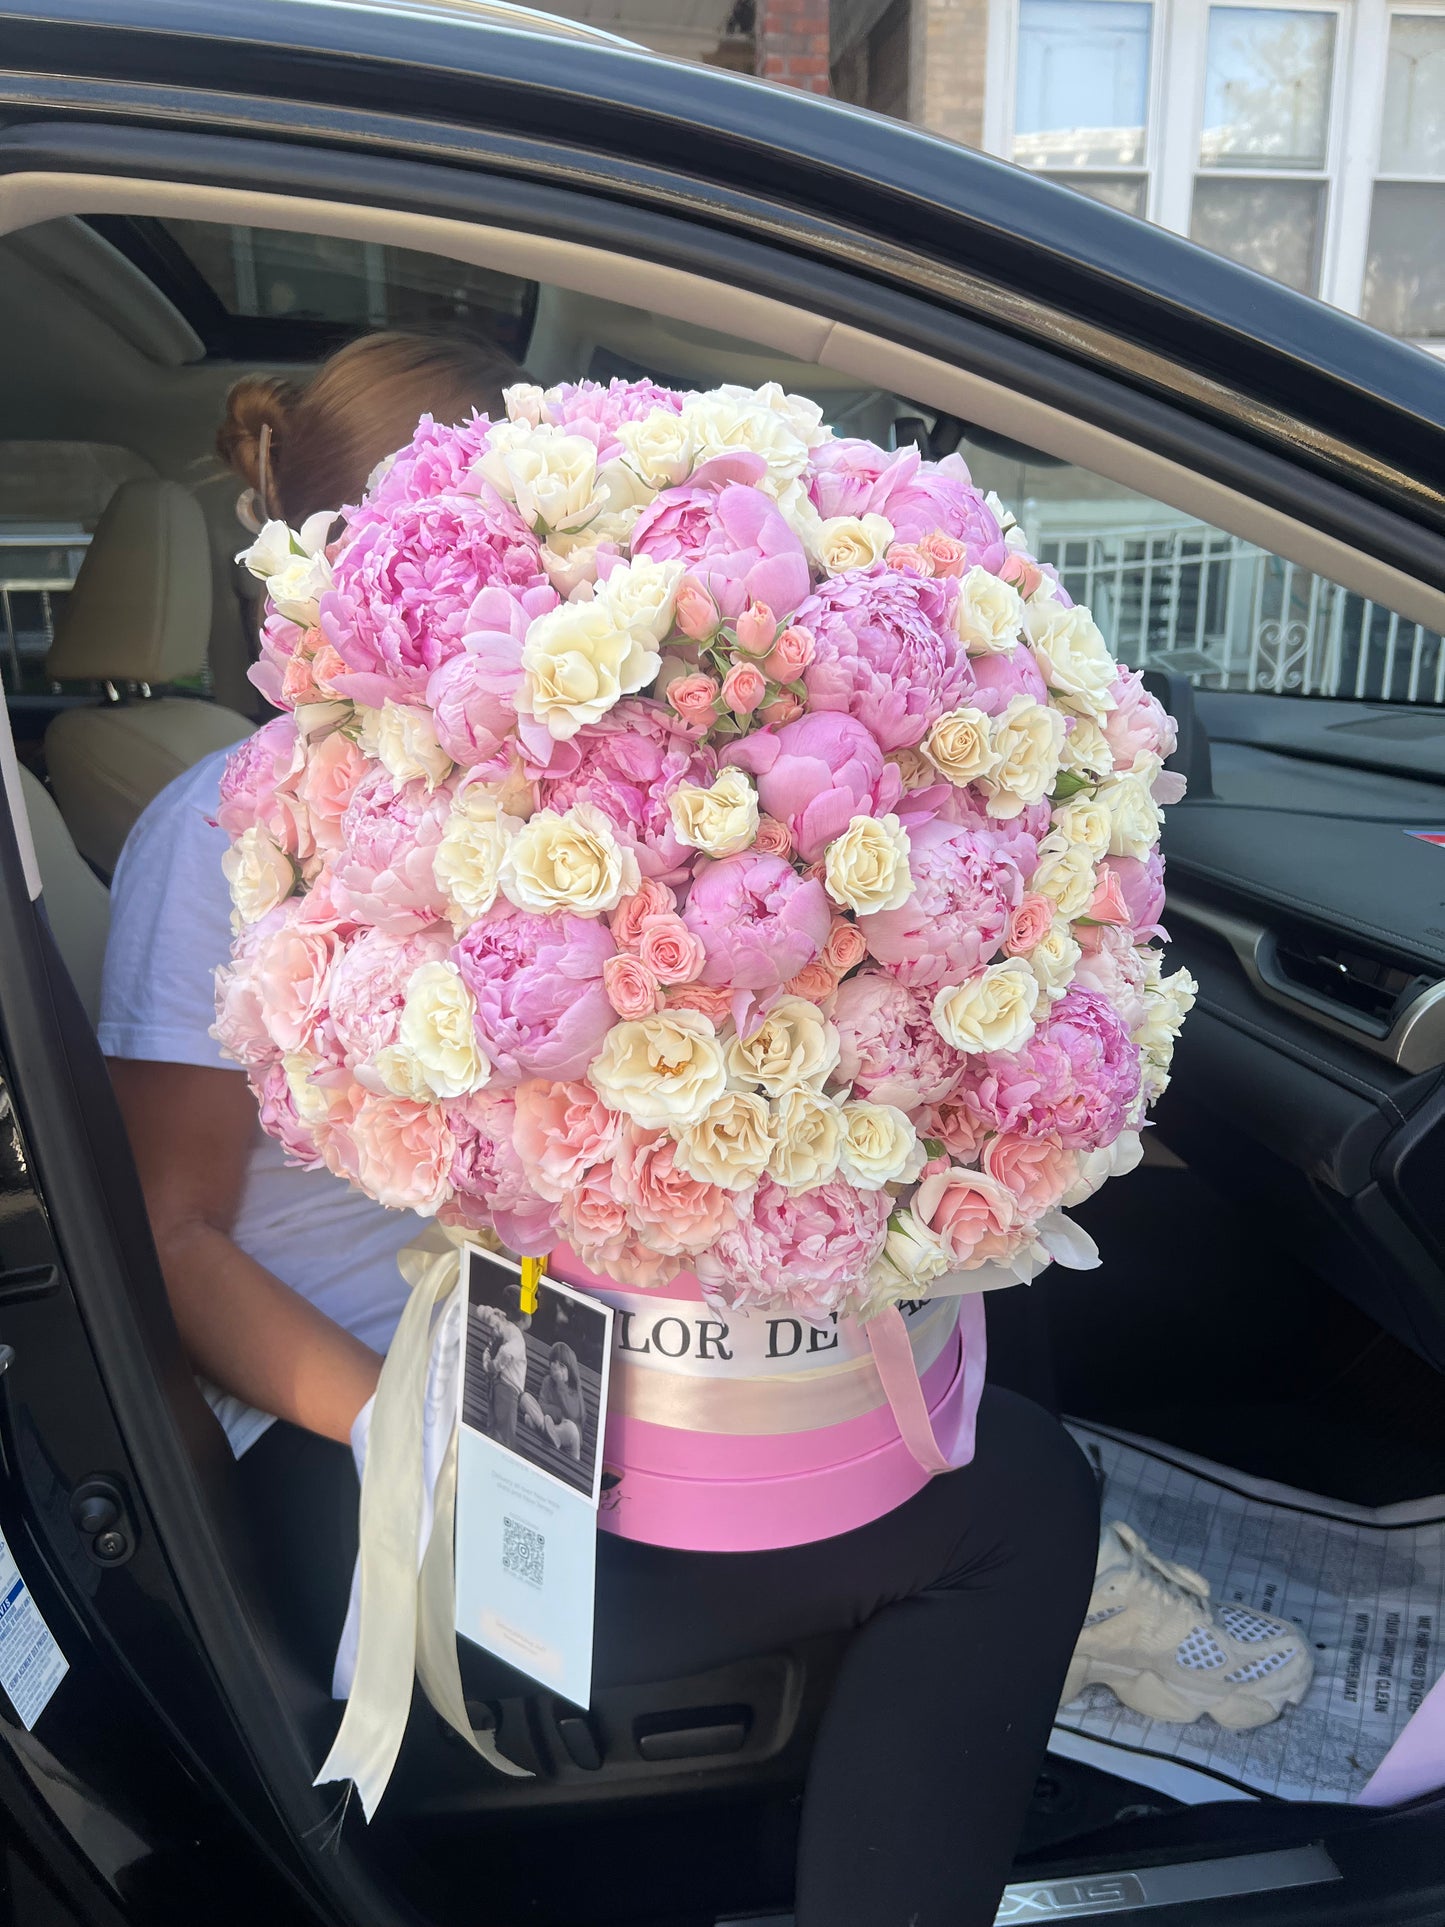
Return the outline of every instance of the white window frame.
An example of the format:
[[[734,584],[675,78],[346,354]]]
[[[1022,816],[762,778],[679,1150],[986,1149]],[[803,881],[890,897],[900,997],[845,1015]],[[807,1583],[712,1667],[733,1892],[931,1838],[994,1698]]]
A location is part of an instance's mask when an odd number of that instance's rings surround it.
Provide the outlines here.
[[[1357,316],[1362,303],[1371,211],[1381,155],[1385,81],[1391,20],[1397,15],[1445,17],[1445,0],[1154,0],[1144,167],[1148,181],[1145,209],[1148,219],[1184,236],[1189,233],[1195,176],[1316,180],[1324,184],[1325,204],[1320,245],[1319,297]],[[1200,168],[1209,18],[1214,3],[1236,11],[1262,10],[1331,13],[1337,18],[1325,165],[1319,170]],[[1020,0],[990,0],[983,149],[1007,160],[1012,154]],[[1444,336],[1415,344],[1445,358]]]

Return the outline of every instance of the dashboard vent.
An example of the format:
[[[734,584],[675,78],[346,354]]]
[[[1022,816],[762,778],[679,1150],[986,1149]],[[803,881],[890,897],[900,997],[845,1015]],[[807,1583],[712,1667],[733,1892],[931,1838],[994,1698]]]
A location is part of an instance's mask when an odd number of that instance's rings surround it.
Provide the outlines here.
[[[1349,942],[1298,928],[1275,933],[1272,962],[1285,985],[1350,1015],[1380,1036],[1386,1035],[1399,1011],[1419,993],[1427,981],[1408,967]]]

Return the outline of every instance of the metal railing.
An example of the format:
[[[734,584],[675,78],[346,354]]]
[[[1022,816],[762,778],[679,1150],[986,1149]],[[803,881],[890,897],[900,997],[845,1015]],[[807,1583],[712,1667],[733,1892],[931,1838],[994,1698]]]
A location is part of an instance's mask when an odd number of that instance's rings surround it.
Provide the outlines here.
[[[69,593],[91,538],[86,532],[21,525],[0,529],[0,635],[6,684],[13,694],[23,687],[25,661],[43,658],[53,640],[57,599]]]
[[[1440,634],[1234,536],[1200,524],[1147,524],[1093,529],[1078,525],[1050,527],[1038,540],[1039,558],[1055,566],[1073,600],[1088,605],[1117,655],[1132,666],[1174,669],[1202,688],[1445,705],[1445,647]]]

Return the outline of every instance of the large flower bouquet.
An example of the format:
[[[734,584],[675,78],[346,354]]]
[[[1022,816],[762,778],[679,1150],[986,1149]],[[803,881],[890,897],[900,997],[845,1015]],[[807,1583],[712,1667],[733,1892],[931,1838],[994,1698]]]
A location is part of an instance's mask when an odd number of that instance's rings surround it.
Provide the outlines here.
[[[269,589],[258,685],[284,711],[232,755],[221,788],[236,944],[218,979],[218,1039],[248,1070],[266,1127],[302,1165],[324,1165],[385,1204],[481,1230],[530,1255],[564,1240],[593,1272],[638,1289],[691,1271],[720,1305],[866,1315],[939,1286],[1027,1279],[1053,1257],[1088,1263],[1091,1250],[1060,1210],[1133,1161],[1194,986],[1160,973],[1160,804],[1175,799],[1170,720],[955,455],[937,462],[831,434],[813,403],[770,387],[684,395],[641,381],[509,390],[507,421],[421,426],[354,506],[293,531],[272,522],[244,559]]]

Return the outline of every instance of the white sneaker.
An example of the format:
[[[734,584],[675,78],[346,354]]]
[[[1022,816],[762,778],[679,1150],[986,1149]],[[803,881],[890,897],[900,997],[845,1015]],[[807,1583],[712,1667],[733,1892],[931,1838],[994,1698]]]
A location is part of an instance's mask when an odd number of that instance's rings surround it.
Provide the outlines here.
[[[1242,1729],[1268,1724],[1306,1695],[1314,1670],[1309,1644],[1297,1626],[1238,1604],[1213,1605],[1207,1581],[1189,1568],[1158,1558],[1128,1524],[1114,1523],[1103,1532],[1090,1608],[1067,1676],[1062,1704],[1093,1684],[1108,1686],[1125,1706],[1151,1719],[1190,1724],[1207,1712],[1223,1728]]]

